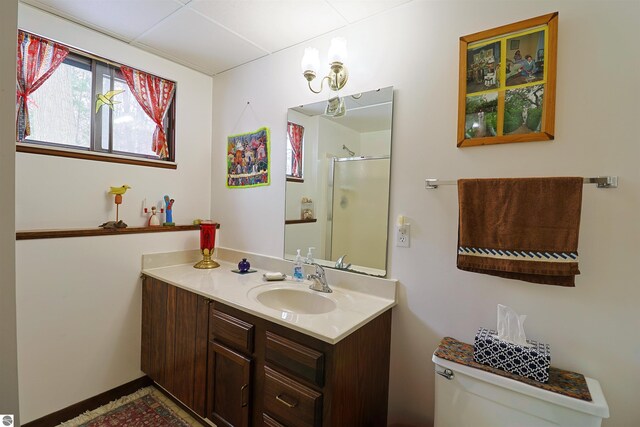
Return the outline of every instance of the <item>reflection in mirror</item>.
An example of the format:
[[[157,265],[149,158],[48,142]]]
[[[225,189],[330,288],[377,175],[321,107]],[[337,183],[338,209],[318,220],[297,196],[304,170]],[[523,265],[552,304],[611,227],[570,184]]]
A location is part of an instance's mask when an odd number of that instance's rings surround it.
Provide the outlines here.
[[[304,258],[312,247],[314,260],[322,265],[378,276],[386,276],[391,139],[393,98],[393,87],[381,89],[345,97],[346,116],[332,117],[325,115],[326,101],[290,108],[288,112],[288,135],[292,128],[300,137],[301,164],[297,167],[305,174],[295,179],[287,169],[284,259],[294,260],[298,248]],[[288,136],[287,163],[293,165],[292,157],[295,153],[291,141],[298,145],[296,133]]]
[[[304,126],[294,123],[288,122],[287,127],[287,142],[286,173],[287,179],[299,180],[303,180],[302,161],[303,144],[304,134]]]

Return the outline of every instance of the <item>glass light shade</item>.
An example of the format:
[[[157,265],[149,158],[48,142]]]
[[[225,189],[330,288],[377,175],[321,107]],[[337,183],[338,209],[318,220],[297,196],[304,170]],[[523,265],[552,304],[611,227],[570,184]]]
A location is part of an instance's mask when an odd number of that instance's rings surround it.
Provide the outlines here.
[[[317,49],[310,47],[305,48],[305,52],[301,62],[301,67],[303,72],[309,71],[313,71],[316,75],[319,67],[319,53]]]
[[[346,40],[342,37],[338,37],[332,39],[328,55],[328,60],[330,64],[336,62],[345,63],[348,57],[346,44]]]
[[[201,221],[200,228],[200,246],[201,250],[208,249],[210,254],[215,247],[215,240],[216,228],[215,224],[211,221]]]

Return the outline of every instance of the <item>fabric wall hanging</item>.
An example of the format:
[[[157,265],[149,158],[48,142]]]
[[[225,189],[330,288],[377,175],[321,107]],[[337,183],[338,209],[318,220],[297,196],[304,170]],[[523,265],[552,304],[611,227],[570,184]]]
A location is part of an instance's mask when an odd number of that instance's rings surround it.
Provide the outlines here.
[[[263,127],[255,131],[229,136],[227,142],[227,188],[242,188],[270,185],[270,133],[268,127]]]

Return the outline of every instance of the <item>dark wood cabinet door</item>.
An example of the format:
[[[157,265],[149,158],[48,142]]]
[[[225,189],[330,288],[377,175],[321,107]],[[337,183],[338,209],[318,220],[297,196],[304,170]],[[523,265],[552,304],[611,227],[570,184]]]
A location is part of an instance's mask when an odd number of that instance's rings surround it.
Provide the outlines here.
[[[181,401],[201,416],[205,416],[204,399],[206,391],[206,368],[201,365],[206,362],[206,357],[195,357],[202,352],[202,348],[204,344],[206,355],[207,336],[208,300],[198,295],[175,287],[175,335],[173,375],[172,393]]]
[[[151,278],[145,277],[143,281],[142,300],[142,337],[141,360],[141,370],[156,382],[164,387],[166,386],[166,374],[167,370],[166,359],[167,315],[167,284]]]
[[[208,299],[149,277],[145,277],[143,283],[142,306],[142,334],[141,369],[157,383],[171,393],[200,416],[206,417],[206,385],[209,303]]]
[[[208,365],[209,377],[208,388],[207,417],[220,427],[224,426],[231,427],[249,427],[250,414],[251,382],[251,359],[216,342],[209,341]]]

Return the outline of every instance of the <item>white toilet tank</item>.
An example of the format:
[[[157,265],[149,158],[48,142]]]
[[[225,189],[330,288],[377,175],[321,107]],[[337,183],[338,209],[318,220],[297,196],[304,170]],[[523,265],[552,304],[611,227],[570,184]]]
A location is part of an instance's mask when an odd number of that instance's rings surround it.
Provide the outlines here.
[[[593,401],[589,402],[547,391],[524,383],[440,358],[434,355],[432,359],[435,364],[435,420],[434,427],[543,427],[552,426],[575,427],[599,427],[603,418],[609,418],[609,409],[598,381],[590,378],[585,378]]]

